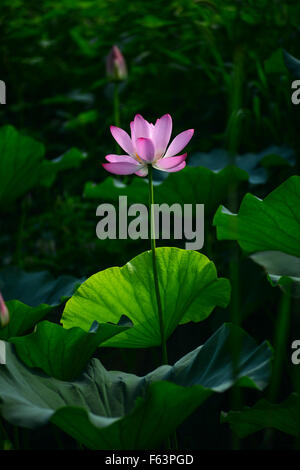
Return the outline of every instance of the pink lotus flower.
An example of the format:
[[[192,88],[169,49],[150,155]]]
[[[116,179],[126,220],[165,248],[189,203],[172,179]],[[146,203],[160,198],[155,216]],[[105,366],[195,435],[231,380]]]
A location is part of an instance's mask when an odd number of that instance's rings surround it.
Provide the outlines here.
[[[168,147],[172,130],[172,120],[170,115],[166,114],[156,121],[155,125],[145,120],[142,116],[138,114],[131,123],[131,137],[123,129],[113,126],[109,127],[113,136],[122,149],[126,152],[126,155],[120,155],[110,154],[105,157],[109,163],[104,163],[103,167],[111,173],[121,175],[135,174],[143,177],[148,175],[148,165],[160,170],[168,172],[178,172],[186,166],[186,153],[179,155],[180,151],[185,147],[193,136],[194,130],[192,129],[187,130],[177,135]]]
[[[107,57],[106,63],[106,67],[107,75],[110,79],[115,80],[119,80],[121,81],[126,79],[128,75],[126,63],[124,57],[121,52],[119,48],[115,45],[114,45],[111,50]]]
[[[4,327],[8,324],[10,319],[9,316],[9,312],[2,296],[1,291],[0,294],[0,327]]]

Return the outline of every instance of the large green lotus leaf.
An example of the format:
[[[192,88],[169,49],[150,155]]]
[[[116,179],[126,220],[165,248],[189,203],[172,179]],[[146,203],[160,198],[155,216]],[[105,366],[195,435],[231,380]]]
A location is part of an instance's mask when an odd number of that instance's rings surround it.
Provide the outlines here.
[[[247,253],[252,255],[252,259],[265,268],[273,280],[283,284],[282,278],[289,276],[294,280],[294,295],[299,294],[300,263],[300,176],[292,176],[273,191],[263,200],[249,194],[244,197],[238,214],[233,214],[221,206],[216,213],[214,219],[214,224],[217,228],[217,239],[237,240],[242,249]]]
[[[254,340],[238,327],[230,324],[225,324],[203,345],[185,356],[173,366],[165,365],[142,377],[117,371],[107,371],[97,359],[91,359],[86,370],[76,381],[70,382],[60,381],[28,368],[20,361],[14,352],[12,345],[7,345],[7,362],[0,369],[0,394],[1,412],[4,418],[15,425],[30,428],[36,428],[52,422],[86,446],[93,449],[148,449],[157,448],[178,425],[214,392],[224,392],[235,384],[255,388],[261,390],[267,385],[270,374],[270,361],[272,353],[266,342],[257,347]],[[238,341],[241,346],[241,351],[238,372],[234,377],[231,359],[231,341]]]
[[[64,298],[70,297],[83,280],[69,275],[62,275],[55,279],[48,271],[32,272],[26,272],[16,267],[9,267],[0,271],[0,289],[5,300],[18,300],[30,306],[35,307],[41,304],[46,304],[50,306],[56,306],[61,304]]]
[[[185,204],[200,203],[205,204],[205,214],[208,215],[215,211],[219,204],[227,199],[229,189],[248,179],[247,173],[237,167],[229,166],[219,171],[213,171],[207,168],[200,167],[198,168],[186,167],[180,174],[176,173],[171,174],[162,182],[155,185],[155,203],[159,204],[166,203],[170,205],[174,203]],[[130,185],[126,185],[118,180],[108,176],[104,182],[97,185],[89,182],[85,185],[84,194],[86,197],[93,198],[103,201],[118,201],[118,196],[128,196],[128,204],[137,203],[141,203],[148,204],[148,182],[143,179],[134,179]]]
[[[20,196],[26,192],[37,183],[39,175],[39,166],[44,156],[45,149],[42,144],[29,137],[24,136],[11,126],[5,126],[0,129],[0,207],[4,208]]]
[[[18,300],[5,302],[9,311],[10,321],[5,327],[0,329],[0,340],[8,340],[13,337],[19,336],[25,334],[29,330],[33,328],[35,324],[39,322],[43,318],[54,308],[46,304],[42,304],[36,307],[31,307],[19,301]]]
[[[107,177],[104,181],[98,184],[90,182],[86,182],[84,189],[84,197],[93,199],[97,199],[100,201],[111,201],[113,202],[118,201],[119,196],[128,196],[128,203],[139,203],[148,204],[149,193],[147,180],[140,178],[134,178],[131,184],[126,184],[112,177]]]
[[[228,239],[233,240],[237,240],[243,250],[249,253],[261,251],[277,250],[295,256],[300,257],[300,220],[299,216],[300,206],[300,176],[292,176],[278,187],[262,200],[251,194],[246,194],[241,204],[240,209],[238,214],[233,214],[221,206],[218,210],[214,218],[214,224],[217,228],[217,236],[219,240]]]
[[[47,321],[43,321],[36,326],[35,331],[26,336],[9,339],[15,345],[17,353],[27,366],[41,369],[48,375],[61,380],[71,380],[75,378],[82,372],[91,356],[99,346],[108,339],[129,328],[106,323],[100,325],[96,322],[91,327],[88,333],[79,328],[72,328],[68,330],[59,325]]]
[[[15,336],[23,335],[54,308],[61,304],[64,300],[70,297],[83,280],[70,276],[61,276],[55,279],[47,271],[28,273],[16,267],[9,267],[0,271],[0,289],[7,304],[10,315],[10,321],[6,327],[0,330],[0,339],[8,339]]]
[[[104,343],[105,346],[140,348],[155,346],[161,344],[161,338],[153,276],[151,250],[137,256],[121,268],[117,267],[109,268],[94,275],[84,282],[67,303],[63,312],[62,321],[64,327],[68,328],[77,326],[87,331],[94,320],[100,323],[107,322],[117,323],[121,315],[125,315],[130,318],[134,326],[129,330]],[[166,339],[178,325],[192,321],[197,322],[204,320],[212,311],[215,306],[226,307],[229,301],[230,293],[229,281],[222,278],[218,279],[215,265],[205,256],[197,252],[175,248],[163,247],[156,250],[157,257],[158,273]]]
[[[232,430],[241,438],[243,438],[251,434],[266,428],[273,428],[293,436],[300,436],[299,415],[300,417],[300,402],[299,395],[293,392],[286,400],[279,404],[273,404],[264,399],[260,400],[252,407],[246,407],[239,411],[231,411],[227,413],[221,413],[221,423],[229,423]]]
[[[246,172],[234,166],[229,166],[219,171],[212,171],[207,168],[201,167],[196,168],[186,167],[181,174],[177,173],[170,174],[168,178],[160,185],[155,188],[155,200],[159,203],[166,203],[170,205],[177,202],[184,204],[201,203],[205,205],[205,214],[209,215],[213,213],[221,202],[227,200],[229,191],[235,187],[248,180],[248,176]]]
[[[64,170],[71,168],[77,168],[87,156],[75,148],[72,148],[66,153],[54,160],[48,160],[44,158],[45,150],[43,144],[30,137],[23,135],[12,126],[8,125],[0,128],[0,207],[3,211],[13,202],[32,188],[38,184],[50,187],[54,181],[58,172]]]
[[[255,253],[251,257],[255,262],[263,267],[269,275],[269,279],[274,286],[279,285],[284,291],[288,291],[292,293],[293,297],[300,297],[300,257],[293,256],[277,251],[268,251]],[[288,282],[291,279],[292,283]]]
[[[86,159],[87,155],[76,148],[71,148],[71,149],[59,157],[51,160],[45,160],[43,161],[40,169],[39,184],[46,187],[50,187],[55,180],[58,172],[74,168],[78,168],[82,162],[82,161]]]
[[[271,146],[260,152],[254,153],[248,153],[241,155],[236,155],[235,162],[236,167],[247,174],[247,178],[252,185],[263,184],[268,180],[268,175],[267,168],[282,166],[294,166],[296,162],[295,153],[290,147],[284,145],[282,146]],[[215,171],[219,171],[224,168],[225,169],[232,161],[232,157],[228,151],[224,149],[214,149],[210,152],[206,153],[198,152],[192,155],[189,160],[189,164],[196,167],[201,166],[208,168]]]

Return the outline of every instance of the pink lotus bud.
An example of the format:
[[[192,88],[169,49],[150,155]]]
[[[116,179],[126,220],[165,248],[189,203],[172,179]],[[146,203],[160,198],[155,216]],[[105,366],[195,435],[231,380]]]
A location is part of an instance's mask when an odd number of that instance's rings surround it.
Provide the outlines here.
[[[107,75],[111,80],[115,80],[120,81],[125,80],[128,76],[126,63],[124,58],[121,52],[115,44],[110,51],[107,57],[106,66]]]
[[[8,324],[10,319],[9,314],[9,312],[2,296],[1,291],[0,294],[0,327],[4,327]]]

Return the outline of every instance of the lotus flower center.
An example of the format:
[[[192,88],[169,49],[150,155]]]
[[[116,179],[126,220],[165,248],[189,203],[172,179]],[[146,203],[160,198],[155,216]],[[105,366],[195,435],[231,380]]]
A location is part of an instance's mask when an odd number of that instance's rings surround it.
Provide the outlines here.
[[[140,162],[143,163],[142,159],[141,159],[137,153],[135,153],[135,155]]]

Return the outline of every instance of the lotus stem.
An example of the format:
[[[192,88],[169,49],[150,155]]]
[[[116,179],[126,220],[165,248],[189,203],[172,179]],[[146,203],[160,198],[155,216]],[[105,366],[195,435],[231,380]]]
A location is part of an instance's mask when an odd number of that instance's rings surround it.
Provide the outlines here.
[[[162,360],[162,364],[167,364],[168,360],[164,327],[163,320],[163,316],[159,286],[158,273],[157,267],[156,252],[155,229],[154,203],[153,178],[152,171],[152,166],[148,165],[149,191],[149,200],[150,222],[150,236],[151,242],[152,260],[154,281],[155,289],[158,311],[159,321],[161,336]]]

